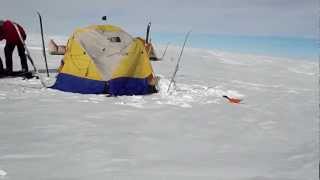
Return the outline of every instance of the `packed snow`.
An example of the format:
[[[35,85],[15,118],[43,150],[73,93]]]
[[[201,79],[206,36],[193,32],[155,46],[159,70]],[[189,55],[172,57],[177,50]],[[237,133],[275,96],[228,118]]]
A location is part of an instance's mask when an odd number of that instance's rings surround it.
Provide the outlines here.
[[[318,85],[318,64],[314,62],[273,57],[234,53],[192,48],[185,49],[176,79],[176,87],[166,92],[181,48],[170,46],[162,62],[153,62],[154,71],[160,78],[159,85],[160,93],[144,96],[107,97],[103,95],[87,95],[68,93],[42,87],[39,79],[7,78],[0,79],[0,179],[12,180],[31,179],[35,180],[52,179],[80,179],[159,180],[276,180],[314,180],[318,178]],[[62,56],[49,56],[50,78],[46,78],[41,48],[33,47],[31,53],[47,84],[53,84],[57,68]],[[227,102],[223,95],[243,99],[242,104],[232,104]],[[14,66],[18,71],[20,62],[15,52]],[[164,50],[165,46],[157,46],[158,55]],[[2,50],[0,55],[4,61]]]

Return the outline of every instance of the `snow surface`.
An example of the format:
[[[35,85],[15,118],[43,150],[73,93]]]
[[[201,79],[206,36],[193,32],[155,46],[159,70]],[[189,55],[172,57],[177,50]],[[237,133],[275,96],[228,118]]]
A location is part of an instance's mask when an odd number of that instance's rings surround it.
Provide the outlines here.
[[[61,179],[79,180],[96,179],[129,180],[133,179],[146,180],[189,180],[313,180],[318,179],[318,91],[318,63],[303,60],[297,61],[281,58],[230,53],[211,50],[195,49],[189,48],[185,50],[177,78],[177,88],[167,93],[168,85],[180,48],[170,46],[163,62],[153,62],[154,70],[161,78],[159,87],[161,93],[145,96],[107,97],[103,95],[85,95],[69,93],[43,88],[38,79],[24,80],[20,78],[0,79],[0,179],[15,180],[27,179],[38,180],[48,179],[52,180]],[[39,69],[44,69],[40,48],[31,48],[31,52]],[[49,56],[49,67],[53,73],[59,64],[61,56]],[[229,103],[220,96],[227,95],[244,99],[243,103],[238,105]],[[47,80],[47,84],[54,83],[54,72]],[[19,58],[15,55],[15,68],[19,69]],[[158,46],[159,55],[164,47]]]

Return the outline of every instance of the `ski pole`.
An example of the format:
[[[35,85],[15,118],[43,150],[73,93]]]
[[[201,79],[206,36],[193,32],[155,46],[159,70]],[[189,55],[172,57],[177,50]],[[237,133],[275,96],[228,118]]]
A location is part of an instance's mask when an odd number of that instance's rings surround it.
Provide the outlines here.
[[[43,87],[47,87],[46,86],[42,78],[42,77],[38,71],[30,54],[30,52],[26,45],[26,44],[22,38],[22,36],[21,35],[18,27],[17,24],[14,23],[14,26],[17,33],[21,42],[25,49],[27,58],[28,58],[33,67],[35,72],[39,77],[41,83]]]

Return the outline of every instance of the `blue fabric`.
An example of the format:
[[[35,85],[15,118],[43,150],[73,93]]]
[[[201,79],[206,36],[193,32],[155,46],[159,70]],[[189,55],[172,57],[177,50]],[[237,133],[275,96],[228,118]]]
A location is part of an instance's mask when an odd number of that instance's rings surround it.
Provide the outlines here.
[[[116,96],[123,95],[140,95],[149,94],[149,88],[147,79],[132,78],[126,77],[123,77],[119,78],[113,79],[109,81],[109,94]]]
[[[51,88],[69,92],[87,94],[99,94],[106,93],[107,89],[107,82],[103,81],[93,80],[79,77],[67,74],[61,73],[58,74],[55,84],[51,87]]]

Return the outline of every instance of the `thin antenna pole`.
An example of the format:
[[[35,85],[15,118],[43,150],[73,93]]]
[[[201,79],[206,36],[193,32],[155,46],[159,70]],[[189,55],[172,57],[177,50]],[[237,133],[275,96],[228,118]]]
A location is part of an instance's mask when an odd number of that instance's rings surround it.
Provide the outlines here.
[[[170,45],[170,42],[168,42],[164,51],[162,54],[162,55],[160,59],[163,59],[165,55],[169,45]]]
[[[179,66],[181,59],[184,49],[185,46],[188,38],[191,32],[191,31],[192,30],[188,31],[185,37],[185,39],[181,50],[179,56],[175,69],[175,70],[172,77],[168,87],[167,93],[168,93],[171,87],[172,83],[175,83],[175,79],[174,81],[176,75],[179,68]]]

